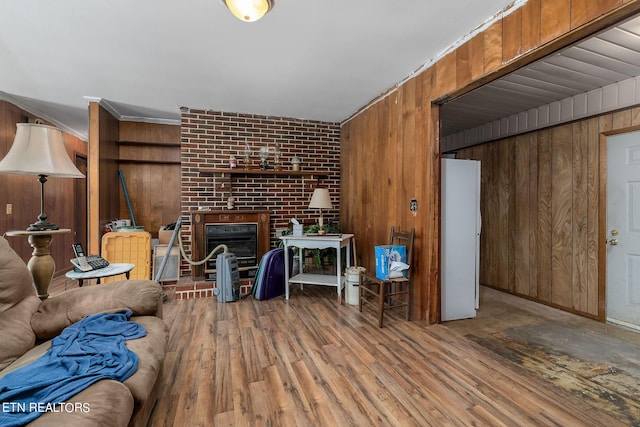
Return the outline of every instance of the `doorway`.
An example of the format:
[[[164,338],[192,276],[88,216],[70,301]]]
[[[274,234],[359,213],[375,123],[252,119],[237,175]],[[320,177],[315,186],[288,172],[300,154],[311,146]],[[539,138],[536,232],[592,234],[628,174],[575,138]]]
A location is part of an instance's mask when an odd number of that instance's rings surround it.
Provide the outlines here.
[[[606,221],[606,321],[635,329],[640,331],[640,131],[607,136]]]

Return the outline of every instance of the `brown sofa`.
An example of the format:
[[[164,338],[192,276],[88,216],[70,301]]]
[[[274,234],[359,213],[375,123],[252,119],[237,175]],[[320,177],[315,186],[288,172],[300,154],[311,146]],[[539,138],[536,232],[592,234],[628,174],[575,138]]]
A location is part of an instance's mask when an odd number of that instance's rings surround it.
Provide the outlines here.
[[[29,272],[24,262],[10,247],[6,240],[0,236],[0,378],[10,372],[35,360],[44,354],[51,345],[51,339],[58,335],[66,327],[91,314],[105,312],[116,312],[127,308],[133,312],[131,320],[142,325],[147,331],[146,336],[126,342],[127,347],[136,353],[139,359],[137,371],[125,381],[100,380],[69,399],[65,408],[79,409],[44,413],[29,424],[29,426],[146,426],[158,394],[158,387],[168,340],[168,327],[162,319],[162,290],[159,284],[150,280],[127,280],[101,285],[72,289],[43,301],[37,297]]]

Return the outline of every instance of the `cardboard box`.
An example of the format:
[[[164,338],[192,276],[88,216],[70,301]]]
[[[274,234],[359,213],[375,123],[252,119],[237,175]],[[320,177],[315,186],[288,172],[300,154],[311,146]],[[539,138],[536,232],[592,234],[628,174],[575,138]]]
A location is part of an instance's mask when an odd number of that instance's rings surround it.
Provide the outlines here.
[[[172,235],[174,230],[165,230],[161,229],[158,234],[159,242],[159,244],[168,244]]]
[[[382,246],[375,246],[375,254],[376,276],[378,279],[385,280],[389,280],[389,266],[392,261],[399,261],[405,263],[407,262],[407,257],[406,246],[396,245],[384,245]]]

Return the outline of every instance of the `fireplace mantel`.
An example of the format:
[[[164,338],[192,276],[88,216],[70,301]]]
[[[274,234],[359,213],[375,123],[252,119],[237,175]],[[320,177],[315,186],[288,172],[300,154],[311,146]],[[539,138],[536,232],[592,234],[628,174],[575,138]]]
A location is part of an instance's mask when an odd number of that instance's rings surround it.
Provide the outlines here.
[[[197,210],[190,212],[192,233],[192,259],[197,260],[203,259],[206,255],[205,224],[216,223],[258,223],[258,259],[261,259],[264,254],[270,249],[270,215],[268,210]],[[204,265],[192,266],[192,277],[196,280],[202,280],[204,277]]]

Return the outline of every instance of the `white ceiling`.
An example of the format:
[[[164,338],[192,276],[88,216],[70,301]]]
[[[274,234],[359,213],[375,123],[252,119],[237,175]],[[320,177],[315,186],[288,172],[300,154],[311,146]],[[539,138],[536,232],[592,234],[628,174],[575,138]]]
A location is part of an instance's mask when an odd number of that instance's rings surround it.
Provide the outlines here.
[[[83,138],[87,138],[87,97],[103,99],[122,119],[178,122],[180,106],[338,122],[347,118],[377,96],[406,78],[488,21],[514,0],[276,0],[275,8],[263,20],[250,24],[239,21],[228,12],[220,0],[55,0],[3,0],[0,15],[0,98],[7,99]]]

